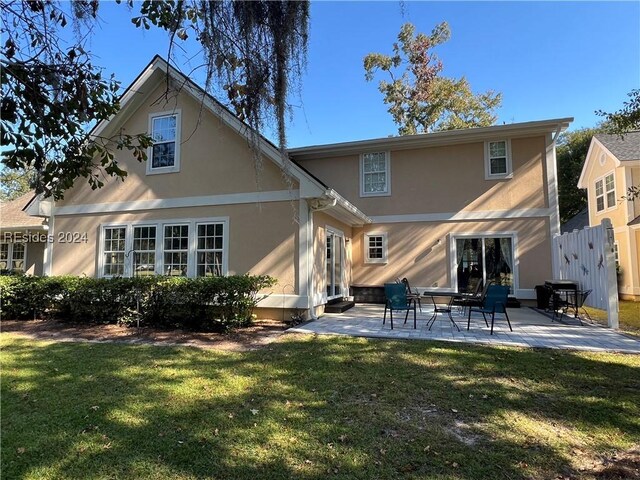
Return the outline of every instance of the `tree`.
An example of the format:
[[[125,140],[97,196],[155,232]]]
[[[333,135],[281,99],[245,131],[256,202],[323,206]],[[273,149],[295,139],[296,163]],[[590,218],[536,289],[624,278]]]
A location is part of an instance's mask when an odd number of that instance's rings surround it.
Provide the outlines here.
[[[596,111],[596,114],[606,118],[607,128],[607,133],[618,134],[622,139],[626,133],[636,130],[640,130],[640,89],[634,89],[628,94],[629,100],[623,103],[623,108],[613,113],[607,113],[601,110]],[[623,198],[629,201],[632,201],[640,197],[640,185],[632,185],[628,187],[626,194]]]
[[[586,128],[570,132],[564,132],[558,140],[557,153],[558,194],[560,222],[564,223],[587,207],[587,192],[577,186],[593,135],[602,132],[602,127],[596,128]]]
[[[28,192],[32,189],[33,172],[22,170],[1,169],[0,174],[0,201],[10,201]]]
[[[87,44],[92,23],[97,20],[99,0],[77,0],[69,4],[52,0],[19,1],[8,0],[0,2],[3,42],[0,53],[2,91],[1,116],[1,144],[10,146],[3,153],[2,163],[9,169],[34,169],[36,190],[59,199],[78,177],[85,177],[93,188],[101,187],[106,176],[123,180],[127,173],[118,165],[115,150],[130,150],[139,161],[146,161],[146,150],[153,142],[146,133],[118,132],[116,136],[108,138],[88,136],[89,128],[119,111],[118,98],[119,84],[112,75],[108,80],[93,63]],[[230,0],[210,2],[200,0],[180,1],[147,1],[136,3],[128,0],[129,8],[139,8],[140,15],[131,19],[140,28],[157,27],[169,31],[168,60],[172,60],[172,48],[192,35],[202,48],[206,78],[206,88],[210,93],[217,84],[226,93],[230,104],[238,116],[250,125],[255,156],[259,162],[260,133],[266,120],[273,118],[277,126],[280,145],[283,157],[286,145],[285,125],[288,93],[304,67],[307,41],[308,2],[282,1],[235,2]],[[75,39],[69,48],[61,41],[63,29],[71,23],[74,27]]]
[[[374,53],[368,54],[364,59],[365,77],[367,81],[372,81],[378,70],[388,73],[390,81],[380,80],[378,87],[384,98],[384,102],[389,105],[389,112],[398,126],[400,135],[408,135],[424,132],[486,126],[494,124],[497,118],[493,111],[501,105],[501,94],[490,90],[484,93],[474,94],[466,78],[457,79],[440,76],[443,67],[442,63],[432,51],[434,47],[446,42],[451,37],[448,23],[444,22],[435,27],[429,36],[421,33],[415,34],[415,28],[410,22],[403,25],[398,36],[398,42],[393,44],[393,55]]]

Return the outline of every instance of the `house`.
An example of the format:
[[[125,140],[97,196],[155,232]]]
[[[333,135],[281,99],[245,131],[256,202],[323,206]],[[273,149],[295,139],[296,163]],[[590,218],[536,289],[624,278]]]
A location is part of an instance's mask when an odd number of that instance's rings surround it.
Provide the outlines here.
[[[610,218],[614,231],[616,260],[619,266],[618,285],[621,298],[640,300],[640,197],[630,201],[625,198],[628,188],[632,186],[640,186],[640,131],[626,133],[622,136],[607,134],[596,134],[591,141],[578,184],[579,188],[587,189],[588,196],[589,226],[599,225],[603,218]]]
[[[0,203],[0,272],[10,271],[34,275],[43,275],[43,260],[47,254],[48,236],[47,218],[31,216],[24,211],[34,198],[36,194],[32,191],[8,202]]]
[[[95,127],[94,134],[107,136],[121,129],[134,133],[149,131],[156,140],[146,163],[139,163],[125,152],[118,158],[129,173],[125,182],[111,181],[97,192],[79,181],[60,201],[38,200],[26,209],[34,215],[46,215],[52,241],[42,270],[48,275],[72,274],[104,277],[154,274],[195,276],[238,274],[269,274],[279,281],[260,308],[299,308],[320,315],[329,301],[349,296],[352,290],[408,277],[416,288],[459,290],[478,278],[506,283],[517,298],[534,299],[534,286],[551,276],[551,236],[559,232],[556,184],[555,141],[572,119],[560,119],[291,149],[287,161],[270,142],[261,139],[262,168],[256,172],[248,127],[175,69],[156,56],[123,95],[119,114]],[[171,95],[165,95],[168,71]]]

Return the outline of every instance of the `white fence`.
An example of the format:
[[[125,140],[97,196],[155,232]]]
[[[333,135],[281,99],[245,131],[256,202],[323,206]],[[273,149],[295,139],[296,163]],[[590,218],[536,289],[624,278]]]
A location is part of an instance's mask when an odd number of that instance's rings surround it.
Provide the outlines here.
[[[584,303],[589,306],[607,311],[609,327],[618,328],[618,294],[614,250],[613,228],[609,219],[604,219],[599,226],[589,227],[560,235],[554,236],[552,243],[552,257],[554,278],[559,279],[576,281],[580,290],[593,290]]]

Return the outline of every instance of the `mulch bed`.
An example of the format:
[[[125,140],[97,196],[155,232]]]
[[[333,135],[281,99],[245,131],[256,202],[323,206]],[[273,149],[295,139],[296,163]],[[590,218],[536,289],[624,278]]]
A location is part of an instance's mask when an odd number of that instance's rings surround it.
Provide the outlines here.
[[[37,339],[63,341],[111,342],[136,344],[177,345],[232,351],[244,351],[256,349],[273,342],[283,333],[287,326],[281,322],[272,320],[259,320],[249,327],[232,331],[228,333],[210,333],[196,332],[177,329],[173,330],[164,330],[147,327],[140,328],[106,324],[73,324],[52,320],[30,320],[26,321],[4,320],[0,322],[0,331],[21,334]]]

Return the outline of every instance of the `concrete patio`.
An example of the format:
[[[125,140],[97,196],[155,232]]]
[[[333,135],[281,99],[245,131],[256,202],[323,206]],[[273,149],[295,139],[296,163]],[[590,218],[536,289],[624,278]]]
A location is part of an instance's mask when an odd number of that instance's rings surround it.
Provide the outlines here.
[[[290,332],[396,339],[423,339],[480,344],[581,350],[586,351],[610,351],[640,354],[640,341],[610,329],[588,324],[581,325],[573,318],[563,317],[563,322],[552,322],[551,318],[527,307],[507,309],[513,328],[511,333],[503,316],[497,314],[493,336],[485,325],[481,315],[476,313],[471,316],[471,328],[467,332],[467,317],[460,312],[454,312],[453,318],[460,327],[459,333],[445,314],[439,314],[431,330],[427,329],[427,322],[432,314],[432,308],[424,307],[417,314],[417,329],[413,329],[413,312],[410,313],[406,324],[404,324],[404,312],[394,312],[394,329],[391,330],[388,314],[386,325],[382,324],[384,305],[361,304],[341,314],[327,314],[316,320],[308,322],[288,330]]]

